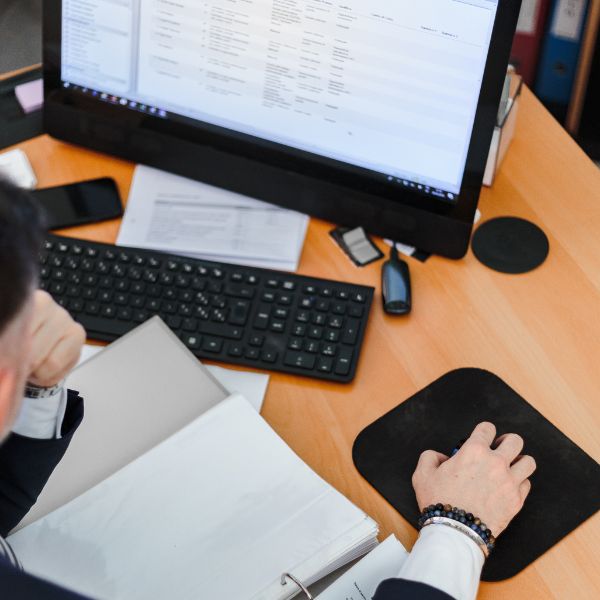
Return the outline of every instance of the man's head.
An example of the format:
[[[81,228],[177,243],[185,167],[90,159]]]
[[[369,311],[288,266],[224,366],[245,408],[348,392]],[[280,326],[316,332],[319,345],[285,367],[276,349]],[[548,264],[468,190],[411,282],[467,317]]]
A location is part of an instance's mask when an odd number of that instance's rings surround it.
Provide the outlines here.
[[[37,282],[38,255],[43,232],[42,220],[40,212],[35,202],[28,193],[0,180],[0,441],[9,429],[18,411],[28,370],[28,356],[31,333],[32,295]]]

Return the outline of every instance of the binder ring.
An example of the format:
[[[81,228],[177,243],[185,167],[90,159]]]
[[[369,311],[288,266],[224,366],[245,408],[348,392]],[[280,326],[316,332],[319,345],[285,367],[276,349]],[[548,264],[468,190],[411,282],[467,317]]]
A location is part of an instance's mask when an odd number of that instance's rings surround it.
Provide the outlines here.
[[[284,573],[281,577],[281,586],[287,585],[287,579],[289,579],[296,584],[305,595],[308,600],[314,600],[314,598],[305,586],[293,575],[288,573]]]

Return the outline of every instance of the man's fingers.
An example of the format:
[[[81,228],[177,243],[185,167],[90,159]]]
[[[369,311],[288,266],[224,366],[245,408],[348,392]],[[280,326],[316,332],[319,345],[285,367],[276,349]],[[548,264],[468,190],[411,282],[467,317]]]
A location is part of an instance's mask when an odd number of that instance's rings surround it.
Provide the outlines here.
[[[54,314],[44,321],[34,334],[32,338],[30,351],[31,363],[29,367],[32,373],[38,370],[42,364],[46,361],[54,348],[61,338],[57,336],[57,331],[62,332],[58,327],[60,320],[60,315]]]
[[[491,446],[496,436],[496,427],[492,423],[486,422],[482,422],[476,426],[469,439],[466,443],[473,441],[477,442],[482,443],[489,447]]]
[[[531,483],[529,479],[527,479],[520,484],[519,489],[520,494],[522,502],[524,503],[529,494],[531,490]]]
[[[510,465],[522,452],[524,445],[524,440],[519,435],[511,433],[503,436],[501,442],[499,443],[494,451],[497,454],[502,456],[507,460]]]
[[[422,471],[426,473],[432,472],[436,469],[443,463],[449,459],[449,457],[441,453],[437,452],[433,450],[427,450],[421,454],[417,466],[417,471]]]
[[[72,335],[61,339],[53,349],[44,362],[32,373],[31,382],[46,387],[54,385],[60,382],[72,369],[76,365],[79,358],[81,345],[79,338]]]
[[[535,471],[537,467],[536,462],[531,456],[523,456],[518,458],[511,467],[511,472],[518,482],[522,482],[530,477]]]

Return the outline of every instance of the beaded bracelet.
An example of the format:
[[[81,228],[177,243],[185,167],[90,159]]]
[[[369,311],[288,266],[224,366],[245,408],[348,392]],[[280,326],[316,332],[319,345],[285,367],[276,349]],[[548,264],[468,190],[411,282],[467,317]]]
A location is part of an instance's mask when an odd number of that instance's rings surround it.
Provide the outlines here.
[[[454,520],[467,526],[483,540],[489,553],[493,551],[495,547],[495,538],[489,528],[478,518],[472,514],[451,505],[438,504],[426,507],[418,520],[418,526],[419,530],[423,527],[428,520],[434,517],[443,517]]]

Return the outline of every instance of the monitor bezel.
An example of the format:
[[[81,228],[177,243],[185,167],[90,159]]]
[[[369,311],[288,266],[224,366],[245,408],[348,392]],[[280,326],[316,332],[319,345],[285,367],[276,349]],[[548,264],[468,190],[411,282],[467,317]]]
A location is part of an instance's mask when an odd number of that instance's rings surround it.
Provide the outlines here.
[[[429,252],[453,258],[462,258],[467,252],[484,174],[521,0],[500,0],[491,41],[460,194],[455,202],[429,198],[411,189],[392,187],[383,180],[379,185],[370,178],[324,165],[322,159],[312,159],[310,153],[284,148],[272,143],[254,143],[245,141],[251,136],[223,134],[218,127],[208,125],[202,129],[186,126],[116,105],[102,102],[62,87],[61,58],[62,0],[45,0],[44,5],[44,122],[46,132],[59,139],[265,200],[349,227],[361,225],[370,232],[413,245]]]

